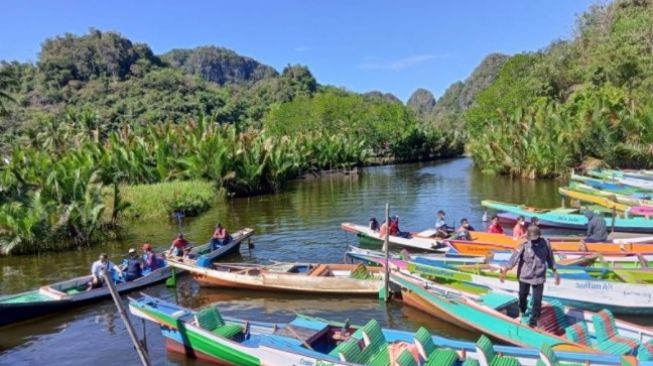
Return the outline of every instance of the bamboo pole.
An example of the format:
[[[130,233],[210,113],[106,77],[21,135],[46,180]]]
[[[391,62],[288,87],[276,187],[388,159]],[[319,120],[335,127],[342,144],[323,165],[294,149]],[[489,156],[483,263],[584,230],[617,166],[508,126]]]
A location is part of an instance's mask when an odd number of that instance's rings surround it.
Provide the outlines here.
[[[389,272],[390,274],[389,265],[389,230],[390,226],[389,219],[389,204],[386,202],[385,215],[386,230],[384,238],[385,264],[385,284],[384,286],[385,302],[389,302]]]
[[[102,274],[105,282],[105,286],[107,286],[117,308],[120,316],[122,319],[133,343],[143,366],[150,366],[152,365],[147,351],[141,342],[137,337],[136,333],[130,321],[119,294],[113,283],[113,282],[108,273],[108,271],[104,271]]]

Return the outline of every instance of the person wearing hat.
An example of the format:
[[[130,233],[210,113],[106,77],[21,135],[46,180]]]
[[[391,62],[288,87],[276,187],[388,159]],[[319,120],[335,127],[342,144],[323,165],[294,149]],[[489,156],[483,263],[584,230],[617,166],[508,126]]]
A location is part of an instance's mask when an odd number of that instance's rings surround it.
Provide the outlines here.
[[[507,265],[501,267],[501,274],[500,279],[503,283],[507,271],[517,266],[517,275],[519,283],[519,301],[520,317],[523,317],[527,310],[529,292],[532,287],[533,305],[530,318],[528,321],[530,327],[535,327],[539,318],[541,310],[541,306],[547,267],[554,272],[555,278],[555,284],[559,285],[560,279],[556,269],[556,265],[554,255],[548,241],[541,237],[540,229],[535,226],[529,226],[526,235],[526,241],[520,245],[512,255]]]
[[[126,281],[132,281],[138,278],[142,277],[143,264],[143,260],[138,255],[134,248],[130,248],[128,252],[128,257],[124,274]]]
[[[142,247],[143,252],[144,252],[143,256],[144,260],[144,267],[149,270],[152,271],[158,268],[158,260],[156,254],[152,249],[150,244],[149,243],[145,243]]]

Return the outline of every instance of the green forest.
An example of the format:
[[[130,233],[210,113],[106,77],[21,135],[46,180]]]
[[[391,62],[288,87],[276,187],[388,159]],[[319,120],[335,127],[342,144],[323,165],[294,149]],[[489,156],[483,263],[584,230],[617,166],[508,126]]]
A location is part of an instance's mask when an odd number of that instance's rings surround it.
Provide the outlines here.
[[[172,211],[181,211],[190,216],[201,213],[220,197],[252,195],[278,191],[288,180],[324,170],[347,169],[380,161],[415,161],[460,155],[464,142],[458,130],[440,130],[402,104],[396,97],[378,92],[359,94],[318,83],[306,66],[288,65],[281,72],[227,49],[211,46],[188,50],[178,49],[156,56],[147,45],[134,43],[117,33],[92,30],[86,35],[68,34],[45,40],[36,63],[2,62],[0,66],[0,153],[0,252],[18,254],[85,246],[118,235],[123,224],[132,220],[169,218]]]
[[[574,167],[600,164],[624,168],[650,168],[653,164],[653,29],[653,4],[648,0],[617,0],[606,5],[595,5],[578,17],[574,37],[568,41],[557,41],[540,51],[515,55],[508,59],[491,85],[476,96],[474,104],[465,114],[465,123],[468,134],[467,147],[477,166],[489,172],[532,178],[565,176]]]
[[[244,196],[279,191],[286,182],[308,173],[386,162],[410,162],[457,156],[466,151],[484,172],[532,178],[564,177],[572,167],[599,165],[640,168],[653,167],[653,4],[648,0],[616,0],[611,3],[593,6],[578,17],[573,38],[552,42],[546,49],[509,56],[495,53],[485,57],[467,79],[452,84],[437,100],[427,89],[417,89],[405,104],[392,94],[376,91],[361,94],[318,82],[306,65],[289,65],[279,70],[217,45],[175,50],[156,56],[147,44],[135,43],[116,32],[92,29],[85,35],[66,34],[45,40],[35,63],[0,61],[0,253],[28,253],[89,245],[116,235],[127,221],[168,217],[175,210],[196,216],[221,197]]]

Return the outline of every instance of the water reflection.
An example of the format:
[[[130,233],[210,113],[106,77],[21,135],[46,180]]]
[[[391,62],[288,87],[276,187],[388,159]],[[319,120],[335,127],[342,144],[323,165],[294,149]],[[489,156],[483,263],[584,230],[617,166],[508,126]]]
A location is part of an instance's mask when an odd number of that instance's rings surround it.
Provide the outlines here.
[[[251,252],[244,245],[240,254],[224,260],[232,262],[306,261],[341,262],[347,246],[356,242],[355,238],[341,231],[339,225],[344,221],[365,222],[371,216],[382,217],[385,203],[390,202],[392,213],[400,215],[402,230],[419,230],[432,226],[438,209],[447,211],[448,222],[467,216],[473,226],[482,227],[480,199],[493,199],[526,203],[539,206],[554,206],[559,202],[556,182],[519,180],[484,175],[475,170],[469,159],[457,159],[438,163],[414,164],[365,168],[357,175],[331,176],[320,179],[294,182],[281,194],[236,199],[217,203],[215,207],[199,218],[185,220],[182,229],[191,240],[202,243],[209,237],[215,224],[219,221],[232,231],[244,227],[252,227],[257,231],[253,239],[256,246]],[[311,296],[219,290],[198,287],[189,277],[182,277],[176,290],[160,285],[148,288],[142,292],[194,308],[217,301],[225,315],[275,322],[289,321],[297,312],[334,320],[349,320],[361,324],[374,317],[387,327],[414,330],[423,325],[435,333],[475,340],[476,335],[465,332],[399,303],[384,304],[373,298],[344,298],[328,296]],[[37,364],[76,365],[108,360],[112,363],[134,364],[138,359],[110,300],[48,317],[0,329],[0,364]],[[107,251],[115,262],[131,247],[139,248],[144,241],[166,250],[178,229],[175,221],[164,221],[132,224],[121,240],[88,249],[34,256],[0,258],[0,293],[4,294],[27,290],[45,284],[88,273],[92,262],[100,252]],[[191,365],[197,363],[166,353],[157,327],[147,323],[146,330],[151,354],[157,364],[165,363]],[[142,322],[134,318],[134,323],[141,333]]]

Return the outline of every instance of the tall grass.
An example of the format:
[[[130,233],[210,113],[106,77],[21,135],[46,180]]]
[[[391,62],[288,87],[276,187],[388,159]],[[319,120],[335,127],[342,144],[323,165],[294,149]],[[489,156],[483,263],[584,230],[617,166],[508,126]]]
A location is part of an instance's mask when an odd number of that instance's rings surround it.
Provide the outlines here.
[[[286,181],[306,172],[329,168],[348,167],[362,164],[370,154],[364,141],[337,134],[306,133],[293,136],[266,136],[264,132],[239,132],[232,126],[223,126],[203,118],[181,125],[169,123],[144,126],[123,125],[111,131],[100,131],[92,113],[71,114],[66,121],[45,122],[39,131],[25,134],[14,142],[11,151],[0,163],[0,251],[4,253],[33,252],[52,249],[51,243],[61,241],[57,246],[89,245],[116,231],[121,219],[152,216],[158,218],[176,209],[194,214],[206,209],[215,195],[216,189],[232,195],[249,195],[279,190]]]
[[[120,187],[121,201],[128,205],[121,213],[123,220],[157,220],[171,218],[173,213],[177,211],[182,212],[187,216],[196,216],[208,209],[218,199],[224,195],[224,191],[219,192],[215,185],[209,181],[195,180],[191,181],[176,181],[152,184],[132,185],[124,185]],[[105,204],[109,213],[113,207],[113,195],[106,192],[105,197]]]

